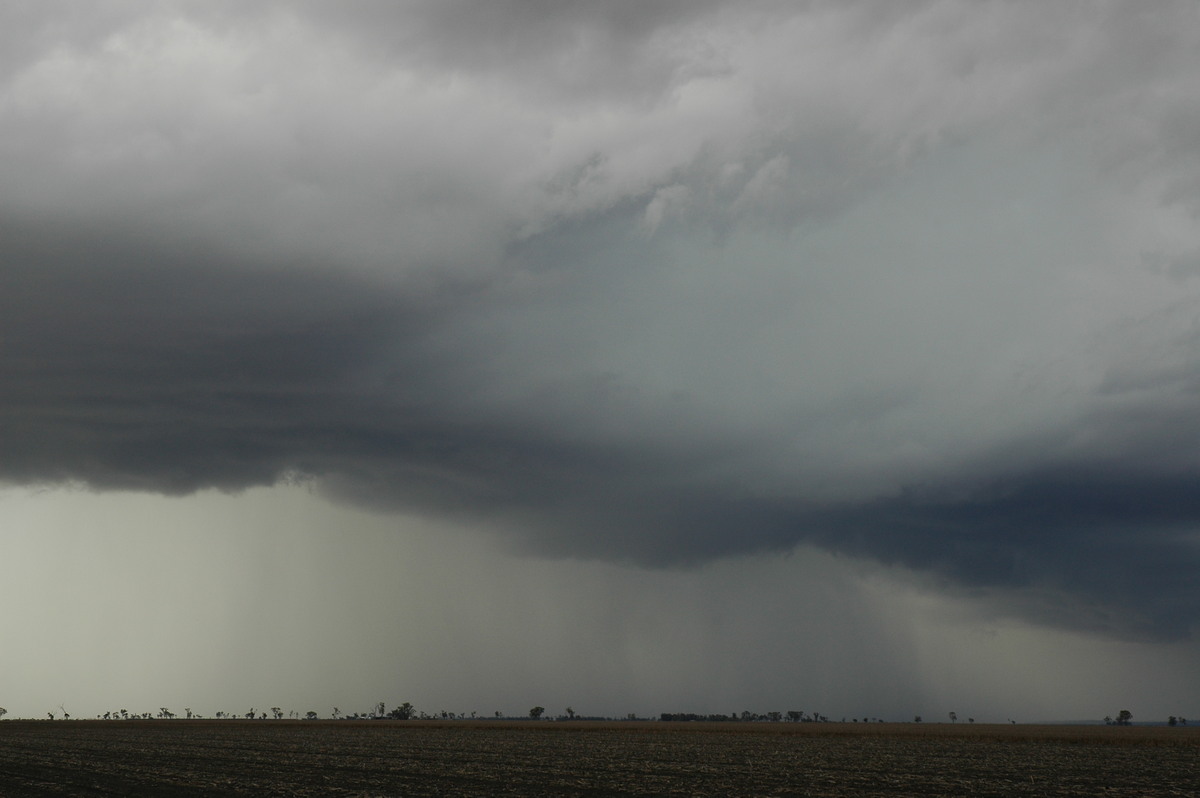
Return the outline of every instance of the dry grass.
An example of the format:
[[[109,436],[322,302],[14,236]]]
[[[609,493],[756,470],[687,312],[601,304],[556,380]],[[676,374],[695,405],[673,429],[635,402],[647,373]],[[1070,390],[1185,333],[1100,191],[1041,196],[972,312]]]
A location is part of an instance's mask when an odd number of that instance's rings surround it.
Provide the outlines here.
[[[1200,725],[1175,727],[1139,725],[1126,726],[1042,724],[920,723],[852,723],[724,722],[598,721],[555,721],[485,720],[368,721],[348,721],[363,724],[394,723],[404,726],[435,728],[507,729],[533,731],[619,731],[627,733],[701,733],[825,737],[922,739],[958,739],[988,741],[1027,742],[1048,741],[1127,746],[1150,745],[1178,745],[1200,747]],[[338,725],[347,721],[327,721]]]

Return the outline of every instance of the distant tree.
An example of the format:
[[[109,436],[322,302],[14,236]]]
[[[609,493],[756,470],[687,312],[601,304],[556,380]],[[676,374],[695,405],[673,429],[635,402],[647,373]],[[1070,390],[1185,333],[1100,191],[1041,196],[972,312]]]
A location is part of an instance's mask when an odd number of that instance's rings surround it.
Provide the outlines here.
[[[916,723],[920,723],[922,722],[922,718],[919,714],[914,717],[914,722]]]
[[[405,702],[399,706],[394,708],[387,716],[391,718],[401,720],[409,720],[415,715],[415,707],[409,702]]]
[[[282,719],[283,713],[280,707],[272,707],[271,710],[273,717],[277,720]]]
[[[787,714],[788,720],[791,722],[799,722],[803,715],[803,711],[788,711]]]
[[[777,711],[771,711],[766,713],[768,720],[772,722],[777,722],[781,721],[783,716],[781,712]]]
[[[571,707],[566,707],[566,713],[570,719],[574,719],[575,715],[575,710]]]
[[[338,707],[334,707],[332,713],[332,717],[335,719],[339,719],[340,715],[341,715],[341,711]]]
[[[126,709],[123,708],[119,710],[120,714],[123,719],[127,719],[128,717],[128,713]]]
[[[185,707],[185,712],[187,720],[188,719],[192,719],[193,717],[193,713],[191,708],[189,707]]]
[[[385,703],[381,701],[376,704],[373,714],[375,718],[382,718],[386,717],[385,708]]]
[[[498,710],[494,712],[495,718],[499,719],[503,717],[503,715],[501,711]]]
[[[316,720],[318,717],[317,711],[309,710],[306,714],[306,719],[311,720]]]
[[[255,708],[251,708],[245,715],[245,719],[255,719]]]
[[[544,711],[544,707],[540,706],[535,706],[529,710],[529,715],[531,719],[540,719]]]
[[[3,715],[7,714],[7,709],[0,707],[0,717],[3,717]]]
[[[957,720],[957,716],[956,712],[952,711],[950,712],[949,713],[949,717],[952,723],[956,722]]]
[[[1104,723],[1107,725],[1113,725],[1113,720],[1111,716],[1106,715],[1104,719]]]
[[[1178,724],[1178,719],[1174,715],[1168,717],[1168,726],[1174,727]]]
[[[1116,721],[1116,725],[1120,725],[1127,726],[1132,724],[1132,713],[1128,710],[1121,710],[1118,714]]]

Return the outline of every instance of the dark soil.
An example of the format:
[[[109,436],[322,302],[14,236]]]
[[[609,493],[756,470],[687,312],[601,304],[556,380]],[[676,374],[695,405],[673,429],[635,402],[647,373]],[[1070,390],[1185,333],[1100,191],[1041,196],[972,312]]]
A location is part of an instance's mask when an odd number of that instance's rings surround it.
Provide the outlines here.
[[[203,721],[0,721],[0,795],[10,798],[29,796],[474,796],[523,795],[586,796],[619,795],[753,796],[1195,796],[1200,785],[1200,728],[1007,727],[894,724],[733,724],[497,722]]]

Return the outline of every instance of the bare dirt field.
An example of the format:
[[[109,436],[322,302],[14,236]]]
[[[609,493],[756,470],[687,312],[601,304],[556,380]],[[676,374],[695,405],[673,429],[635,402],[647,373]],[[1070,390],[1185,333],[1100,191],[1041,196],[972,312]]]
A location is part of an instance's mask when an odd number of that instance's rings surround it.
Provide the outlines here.
[[[1194,796],[1200,793],[1200,727],[1002,726],[955,724],[852,724],[599,722],[244,721],[0,721],[0,795],[10,798],[47,795],[94,796],[472,796],[521,795],[592,796],[612,795],[763,796]]]

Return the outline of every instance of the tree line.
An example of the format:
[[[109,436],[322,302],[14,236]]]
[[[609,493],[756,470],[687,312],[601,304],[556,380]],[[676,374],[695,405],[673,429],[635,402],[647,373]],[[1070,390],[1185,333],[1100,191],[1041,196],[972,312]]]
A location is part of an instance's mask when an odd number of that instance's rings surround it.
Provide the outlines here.
[[[335,720],[517,720],[521,719],[542,720],[546,709],[540,705],[530,708],[527,715],[511,716],[497,710],[491,716],[477,713],[429,712],[419,710],[410,702],[404,702],[389,709],[382,700],[366,711],[346,713],[334,706],[327,718]],[[801,710],[758,712],[747,710],[728,714],[713,713],[662,712],[658,720],[673,722],[764,722],[827,723],[831,718],[818,712],[807,713]],[[218,711],[212,717],[222,720],[317,720],[322,718],[316,710],[285,712],[280,706],[273,706],[266,710],[251,708],[245,713]],[[181,716],[167,707],[160,707],[157,712],[130,712],[124,708],[108,711],[95,717],[104,720],[124,720],[175,719]],[[631,713],[621,718],[583,715],[568,706],[563,714],[551,717],[556,720],[633,721],[650,719]],[[1105,725],[1128,726],[1134,724],[1130,710],[1120,710],[1116,716],[1104,716]],[[46,713],[49,720],[71,720],[71,714],[60,704],[58,713],[52,710]],[[1172,715],[1167,718],[1167,726],[1188,726],[1187,718]],[[185,706],[183,713],[184,719],[203,719],[202,715]],[[886,722],[878,717],[862,717],[861,722]],[[841,722],[860,722],[860,718],[841,717]],[[952,723],[957,722],[957,713],[951,711],[948,716]],[[912,721],[920,724],[923,719],[918,714]],[[9,712],[0,707],[0,719]],[[975,718],[968,718],[968,723],[974,723]]]

